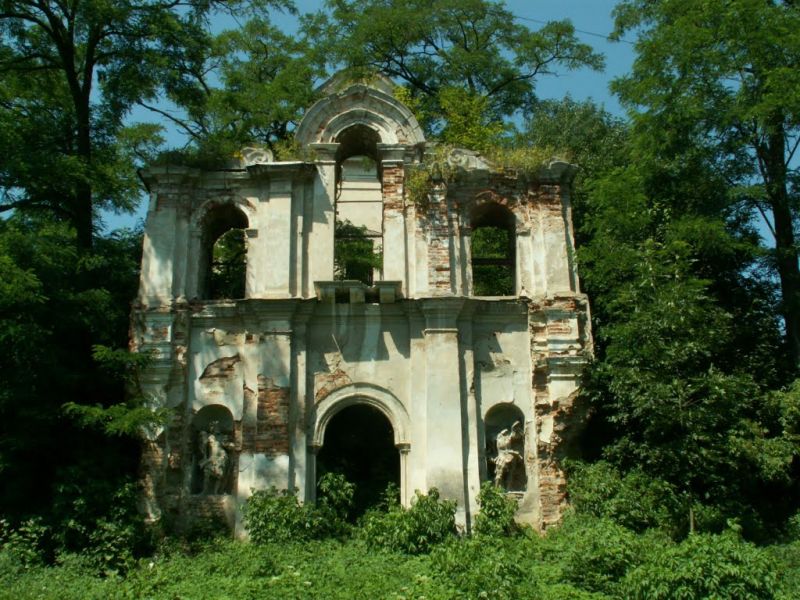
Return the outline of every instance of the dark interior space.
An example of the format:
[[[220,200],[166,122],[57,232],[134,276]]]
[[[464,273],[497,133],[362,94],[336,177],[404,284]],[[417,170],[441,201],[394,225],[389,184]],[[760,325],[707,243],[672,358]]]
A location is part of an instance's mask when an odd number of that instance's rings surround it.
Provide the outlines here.
[[[317,463],[317,472],[318,478],[329,472],[341,473],[349,481],[356,485],[354,504],[351,518],[355,519],[361,515],[370,507],[379,503],[388,485],[393,484],[399,487],[399,453],[394,444],[393,430],[391,424],[381,411],[369,405],[354,405],[343,409],[333,417],[326,429],[324,443],[318,454]]]

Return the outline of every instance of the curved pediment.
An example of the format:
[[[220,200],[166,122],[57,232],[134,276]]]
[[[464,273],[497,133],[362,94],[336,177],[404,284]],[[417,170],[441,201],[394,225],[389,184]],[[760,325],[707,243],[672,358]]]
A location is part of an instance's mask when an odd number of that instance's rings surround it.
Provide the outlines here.
[[[391,95],[378,89],[359,83],[327,96],[316,103],[307,111],[296,132],[296,139],[303,145],[318,143],[335,143],[342,132],[355,125],[363,125],[375,131],[383,144],[393,144],[414,145],[425,142],[423,131],[410,109]]]

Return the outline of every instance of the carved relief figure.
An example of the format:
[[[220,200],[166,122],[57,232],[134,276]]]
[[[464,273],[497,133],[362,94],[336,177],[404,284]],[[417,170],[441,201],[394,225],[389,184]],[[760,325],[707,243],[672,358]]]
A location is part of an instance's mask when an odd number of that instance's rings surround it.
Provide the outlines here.
[[[203,477],[202,494],[216,495],[228,492],[226,488],[231,464],[229,453],[233,448],[233,444],[219,431],[219,425],[217,421],[210,421],[207,431],[200,431],[199,440],[200,461],[199,466]]]
[[[497,454],[493,461],[495,465],[495,471],[494,484],[508,491],[515,489],[519,471],[524,470],[524,464],[522,454],[524,435],[523,427],[520,421],[515,421],[511,428],[504,429],[497,434],[495,441],[497,450]]]

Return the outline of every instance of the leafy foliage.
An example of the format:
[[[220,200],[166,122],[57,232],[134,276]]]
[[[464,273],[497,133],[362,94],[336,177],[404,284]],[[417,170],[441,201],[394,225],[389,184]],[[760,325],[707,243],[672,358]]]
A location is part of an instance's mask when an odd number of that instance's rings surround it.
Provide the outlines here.
[[[360,533],[369,545],[408,554],[421,554],[430,552],[433,547],[455,534],[455,501],[441,500],[437,488],[431,488],[427,495],[417,492],[410,508],[406,509],[398,504],[391,505],[386,512],[375,510],[369,512],[363,517]]]
[[[327,473],[320,479],[319,486],[320,497],[317,503],[300,503],[295,491],[271,489],[254,491],[246,503],[244,510],[244,524],[252,541],[257,544],[292,541],[305,541],[345,534],[349,528],[347,522],[348,513],[352,507],[355,487],[342,476],[334,473]]]
[[[468,135],[470,127],[490,126],[497,134],[503,130],[502,121],[524,107],[533,95],[535,82],[540,76],[555,73],[557,68],[572,69],[583,67],[600,68],[603,59],[575,38],[572,25],[566,21],[550,22],[535,32],[519,24],[502,4],[483,0],[456,1],[452,0],[397,2],[376,2],[372,0],[332,0],[330,17],[321,14],[307,23],[307,33],[326,40],[330,63],[344,64],[358,71],[378,71],[407,85],[412,95],[420,100],[423,125],[429,133],[440,132],[445,140],[483,142]]]
[[[318,538],[323,525],[321,516],[312,504],[300,504],[294,491],[271,489],[254,491],[244,508],[244,524],[253,543],[262,544],[274,542],[298,541]]]
[[[568,487],[571,503],[577,512],[609,519],[633,531],[641,532],[651,528],[659,528],[668,532],[675,533],[682,528],[675,529],[685,515],[681,500],[673,487],[667,482],[650,477],[640,470],[633,470],[624,474],[607,462],[602,461],[592,464],[578,463],[571,466]]]
[[[755,600],[777,598],[777,580],[766,553],[742,541],[733,532],[722,535],[692,535],[679,545],[667,545],[658,551],[651,552],[644,563],[629,572],[622,583],[621,590],[624,598],[655,600],[671,598],[709,598]]]
[[[675,189],[696,181],[698,171],[706,170],[708,183],[719,182],[716,193],[709,185],[709,197],[722,195],[728,209],[740,211],[740,218],[751,222],[759,213],[770,226],[775,248],[768,265],[779,280],[787,350],[795,370],[800,362],[800,274],[795,234],[797,218],[797,144],[800,134],[800,79],[795,68],[800,54],[800,10],[795,2],[746,0],[694,2],[690,0],[625,0],[616,8],[616,34],[638,31],[637,56],[631,73],[614,82],[614,89],[630,110],[636,134],[636,152],[640,163],[648,165],[664,190]],[[746,35],[741,33],[741,23],[750,23]]]
[[[488,481],[482,484],[477,499],[480,509],[475,519],[474,532],[480,535],[497,536],[510,535],[518,531],[518,527],[515,521],[514,516],[517,509],[517,503],[513,498],[509,498],[503,489]]]

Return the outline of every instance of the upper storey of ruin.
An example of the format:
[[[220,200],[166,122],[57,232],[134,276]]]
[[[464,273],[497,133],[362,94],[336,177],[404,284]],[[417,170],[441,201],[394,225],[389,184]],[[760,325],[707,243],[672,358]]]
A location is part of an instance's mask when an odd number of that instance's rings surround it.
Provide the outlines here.
[[[315,298],[325,301],[379,301],[446,296],[532,297],[579,292],[574,263],[569,194],[574,166],[555,161],[531,175],[498,168],[473,151],[456,149],[446,156],[450,178],[434,178],[422,196],[412,197],[408,185],[409,176],[432,155],[435,144],[429,143],[412,112],[393,95],[391,82],[384,78],[352,84],[339,75],[322,88],[323,97],[307,111],[295,134],[303,159],[276,162],[268,150],[245,148],[230,169],[208,171],[178,166],[147,167],[141,174],[151,196],[146,223],[139,305],[155,308],[182,302],[257,299]]]

